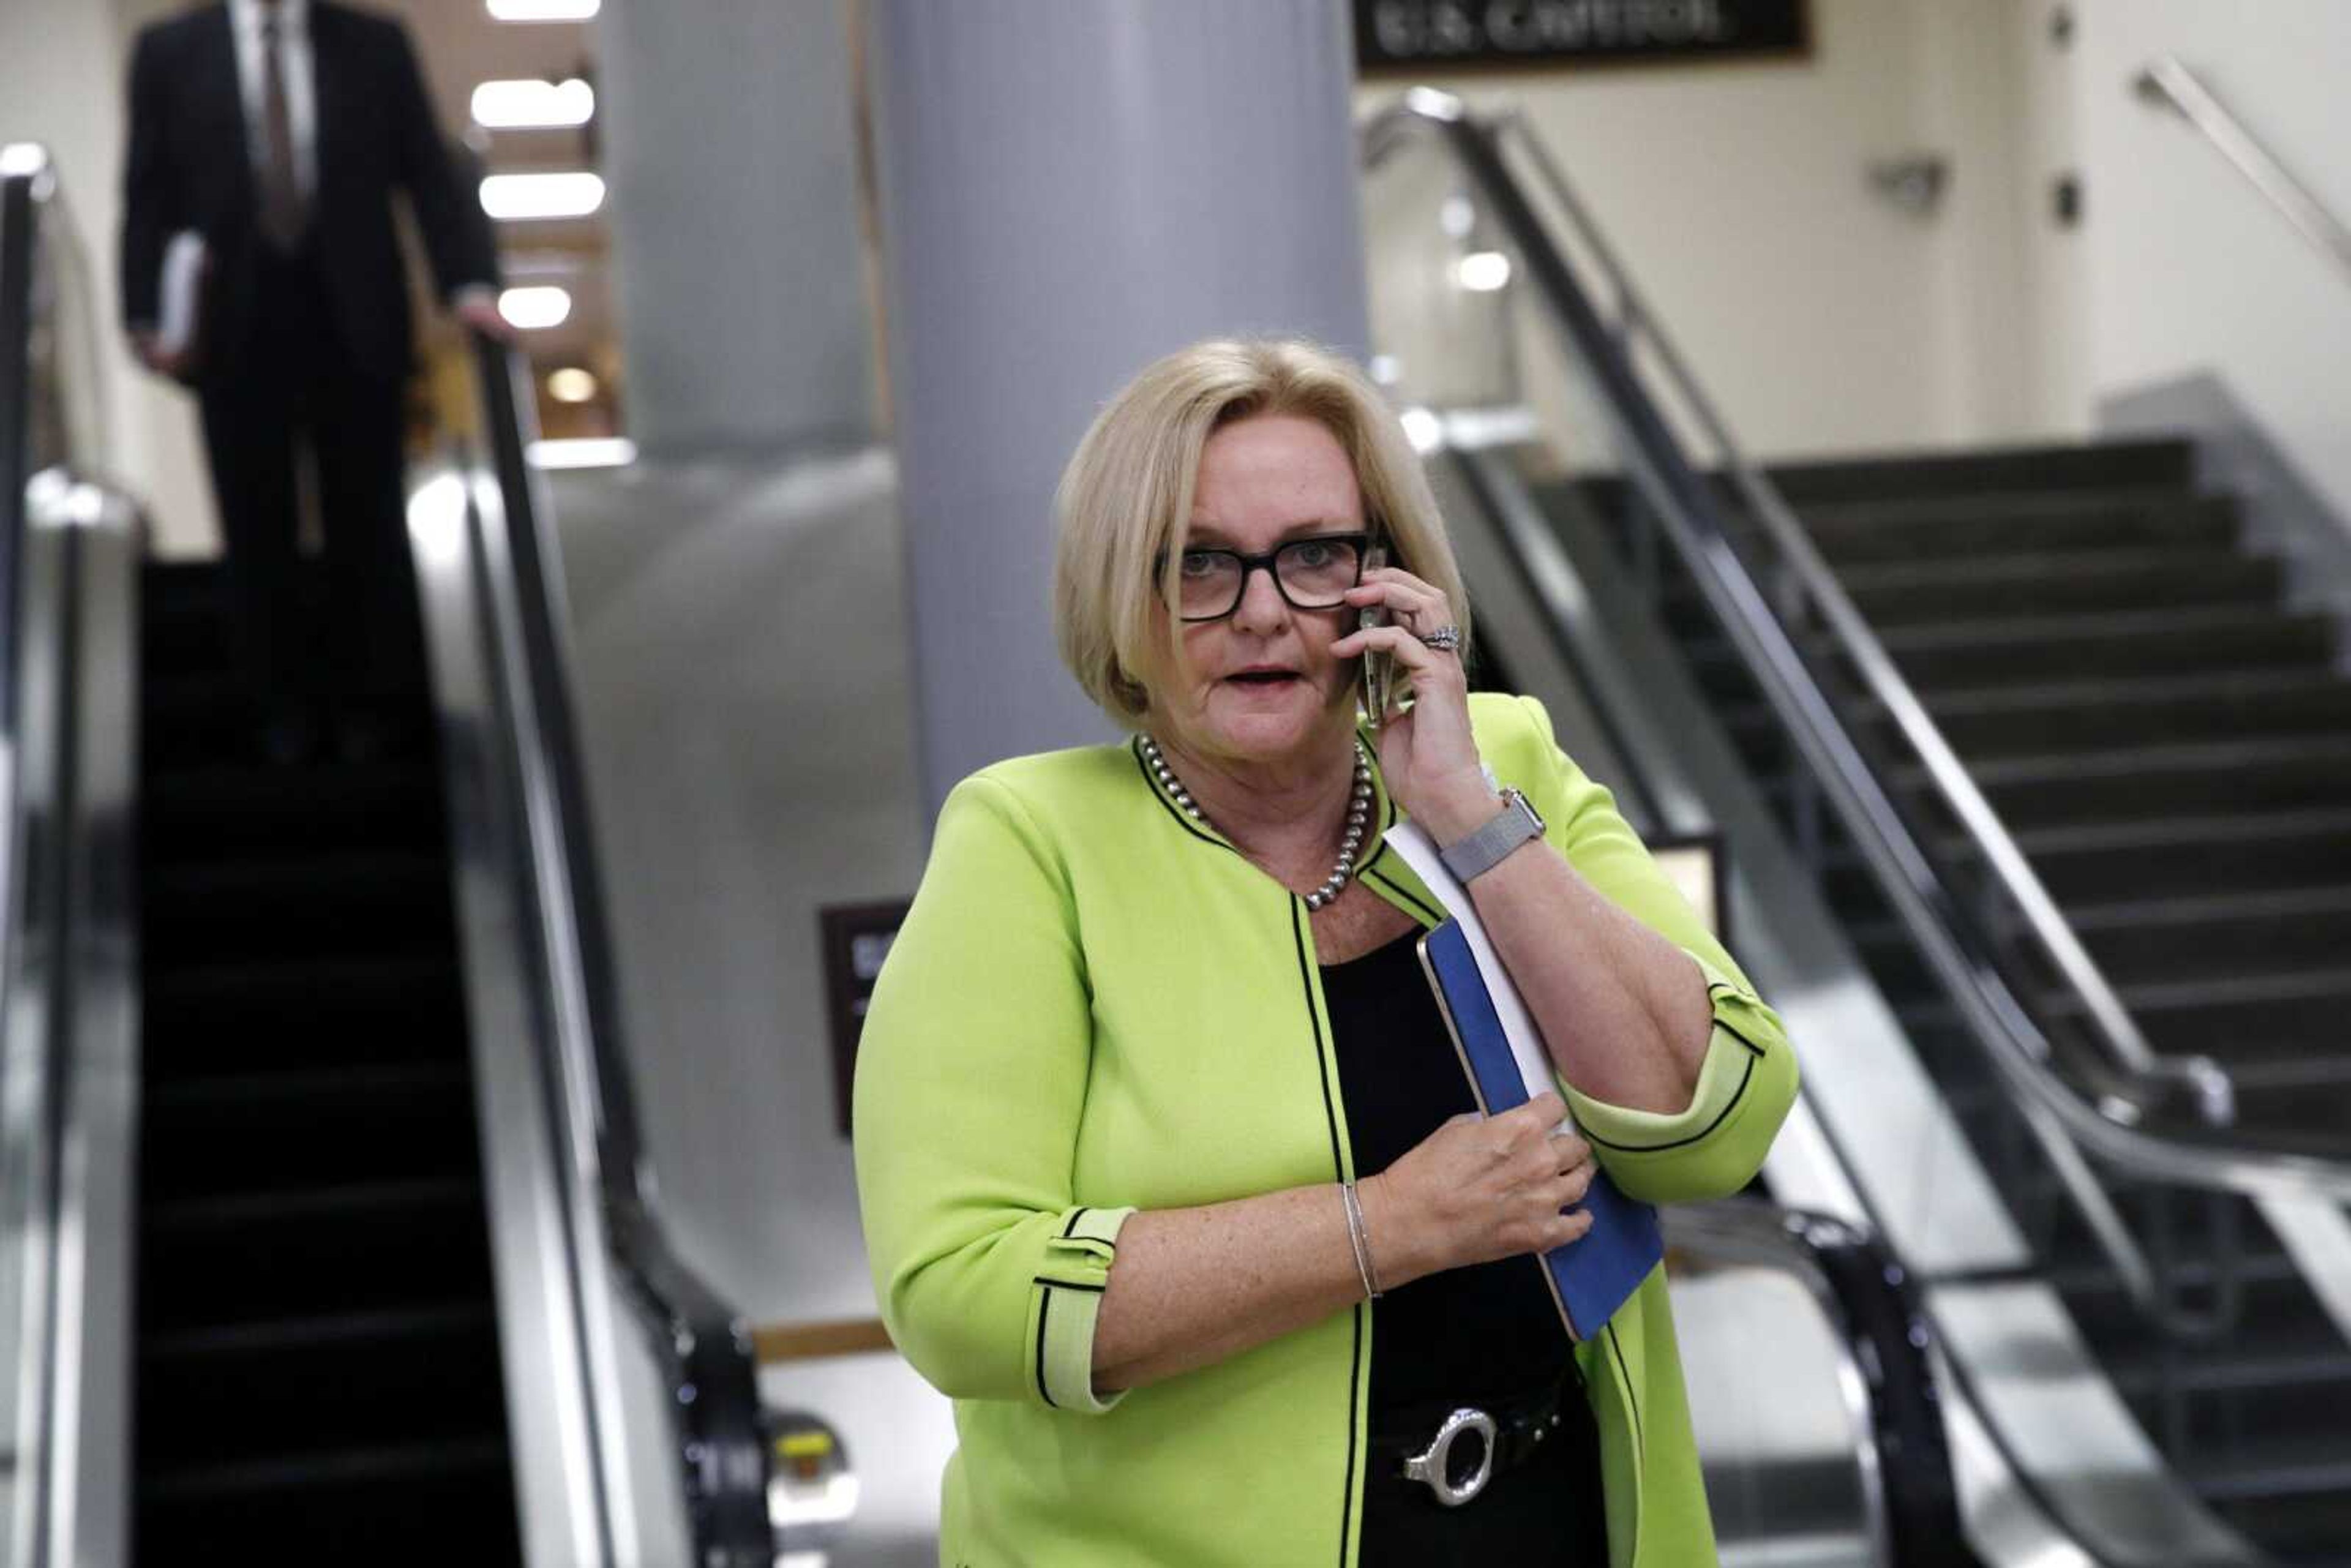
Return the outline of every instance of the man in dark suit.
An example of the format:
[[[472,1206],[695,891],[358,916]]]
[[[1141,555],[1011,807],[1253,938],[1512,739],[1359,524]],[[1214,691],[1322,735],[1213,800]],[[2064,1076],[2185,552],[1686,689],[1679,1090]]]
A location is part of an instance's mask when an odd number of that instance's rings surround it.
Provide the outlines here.
[[[411,42],[399,22],[324,0],[229,0],[144,28],[133,54],[120,272],[124,321],[147,364],[195,386],[225,534],[231,639],[239,667],[264,716],[264,747],[276,760],[298,760],[314,747],[318,695],[340,687],[346,752],[377,749],[402,672],[419,667],[413,583],[402,517],[403,392],[413,364],[412,316],[392,208],[395,191],[407,193],[443,295],[466,323],[502,337],[489,227],[457,177],[434,120]],[[298,442],[312,447],[324,536],[329,660],[322,671],[308,650],[297,602]],[[208,257],[198,356],[158,343],[159,277],[171,237],[190,229],[203,236]]]

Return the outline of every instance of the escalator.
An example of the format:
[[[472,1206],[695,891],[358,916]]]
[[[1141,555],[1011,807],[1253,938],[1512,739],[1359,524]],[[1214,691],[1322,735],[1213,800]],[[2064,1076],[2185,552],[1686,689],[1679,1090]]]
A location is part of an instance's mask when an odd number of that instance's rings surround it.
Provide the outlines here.
[[[402,708],[324,760],[265,764],[226,666],[216,568],[148,563],[138,509],[107,486],[94,360],[99,315],[54,169],[37,147],[0,147],[0,1559],[11,1568],[204,1561],[388,1563],[425,1557],[569,1568],[668,1562],[766,1568],[792,1540],[770,1496],[837,1516],[821,1465],[779,1479],[770,1456],[810,1431],[760,1406],[749,1327],[671,1247],[644,1170],[571,710],[559,555],[526,454],[528,412],[507,351],[477,342],[473,444],[451,448],[411,506],[423,632]]]
[[[1652,831],[1721,833],[1732,869],[1732,940],[1804,1048],[1807,1091],[1765,1173],[1774,1196],[1868,1224],[1916,1283],[1938,1355],[1965,1539],[1983,1562],[2317,1565],[2351,1562],[2351,1453],[2339,1409],[2351,1378],[2351,1161],[2338,1046],[2346,696],[2328,622],[2289,603],[2275,562],[2242,549],[2231,502],[2196,489],[2189,448],[2169,441],[1760,470],[1747,462],[1569,183],[1520,122],[1476,120],[1445,95],[1419,91],[1365,128],[1380,221],[1506,256],[1516,296],[1481,308],[1526,313],[1559,359],[1555,382],[1443,366],[1445,393],[1406,413],[1453,522],[1489,649],[1511,684],[1579,706],[1577,732]],[[1444,335],[1392,320],[1379,332],[1399,397],[1415,405],[1413,358]],[[1428,311],[1458,338],[1468,305],[1458,292]],[[1431,242],[1405,235],[1406,262],[1426,276]]]
[[[285,765],[261,759],[228,663],[218,565],[148,565],[141,584],[139,878],[142,1090],[137,1235],[135,1562],[195,1538],[235,1542],[241,1556],[300,1555],[329,1542],[339,1562],[400,1562],[458,1540],[478,1562],[519,1562],[473,1077],[434,727],[422,664],[407,672],[408,710],[384,756]]]

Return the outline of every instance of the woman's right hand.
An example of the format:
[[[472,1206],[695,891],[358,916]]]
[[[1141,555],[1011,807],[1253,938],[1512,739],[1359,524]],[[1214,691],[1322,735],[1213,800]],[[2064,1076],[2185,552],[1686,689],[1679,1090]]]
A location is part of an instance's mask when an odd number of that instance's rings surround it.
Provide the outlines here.
[[[1585,1197],[1595,1170],[1589,1145],[1572,1133],[1552,1134],[1567,1110],[1559,1094],[1548,1091],[1517,1108],[1489,1118],[1468,1113],[1452,1118],[1380,1174],[1358,1183],[1376,1272],[1384,1289],[1427,1274],[1526,1253],[1542,1252],[1581,1239],[1593,1225],[1587,1211],[1560,1212]]]

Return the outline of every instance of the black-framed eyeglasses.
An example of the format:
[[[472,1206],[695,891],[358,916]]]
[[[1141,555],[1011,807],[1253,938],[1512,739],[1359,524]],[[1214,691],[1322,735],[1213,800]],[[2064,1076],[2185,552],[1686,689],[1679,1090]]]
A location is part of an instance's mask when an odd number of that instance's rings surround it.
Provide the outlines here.
[[[1371,533],[1354,532],[1312,536],[1286,541],[1270,552],[1251,556],[1223,548],[1194,547],[1182,550],[1177,570],[1178,618],[1185,622],[1213,622],[1231,615],[1241,604],[1250,575],[1260,569],[1269,570],[1281,597],[1295,610],[1316,611],[1341,607],[1346,592],[1359,583]]]

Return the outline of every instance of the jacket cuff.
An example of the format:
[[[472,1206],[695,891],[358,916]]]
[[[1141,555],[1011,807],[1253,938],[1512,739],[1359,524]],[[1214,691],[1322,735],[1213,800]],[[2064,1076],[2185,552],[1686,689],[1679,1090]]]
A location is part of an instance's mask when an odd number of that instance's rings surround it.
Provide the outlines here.
[[[1119,1232],[1134,1208],[1074,1208],[1046,1244],[1042,1268],[1035,1279],[1032,1309],[1033,1383],[1046,1406],[1077,1414],[1100,1415],[1114,1407],[1125,1396],[1123,1389],[1104,1398],[1095,1393],[1092,1375],[1096,1326]]]
[[[1750,1086],[1755,1067],[1780,1035],[1780,1027],[1764,1005],[1728,975],[1698,954],[1684,950],[1706,977],[1713,1016],[1713,1030],[1689,1107],[1671,1115],[1621,1106],[1586,1096],[1560,1079],[1560,1087],[1581,1133],[1599,1149],[1623,1155],[1661,1154],[1689,1147],[1729,1121]]]

